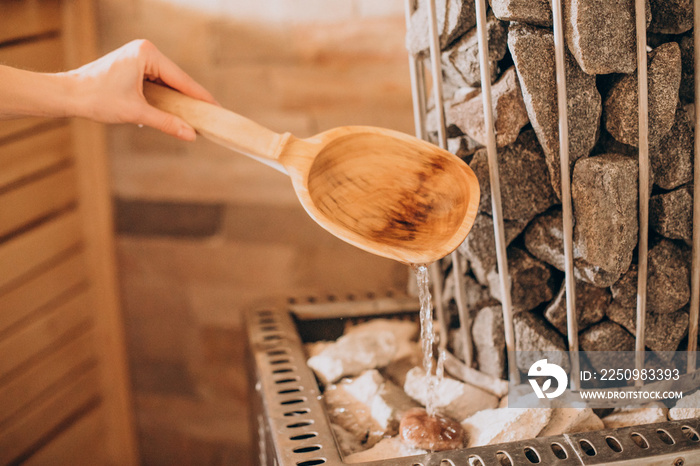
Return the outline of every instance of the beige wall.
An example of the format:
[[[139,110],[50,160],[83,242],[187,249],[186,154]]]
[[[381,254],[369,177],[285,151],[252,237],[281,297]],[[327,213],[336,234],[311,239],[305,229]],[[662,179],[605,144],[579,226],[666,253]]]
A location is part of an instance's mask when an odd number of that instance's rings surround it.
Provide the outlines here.
[[[145,464],[242,464],[248,448],[243,356],[240,312],[267,298],[384,290],[405,287],[406,267],[361,252],[338,241],[312,222],[299,206],[286,176],[202,139],[187,145],[146,128],[121,126],[109,128],[110,153],[117,210],[119,271],[122,302],[127,323],[131,369],[136,396],[142,454]],[[98,0],[101,46],[103,53],[135,38],[147,38],[204,85],[225,106],[274,129],[305,137],[334,126],[353,124],[379,125],[412,133],[411,101],[406,53],[402,42],[405,30],[401,0],[172,0],[168,3],[151,0]]]

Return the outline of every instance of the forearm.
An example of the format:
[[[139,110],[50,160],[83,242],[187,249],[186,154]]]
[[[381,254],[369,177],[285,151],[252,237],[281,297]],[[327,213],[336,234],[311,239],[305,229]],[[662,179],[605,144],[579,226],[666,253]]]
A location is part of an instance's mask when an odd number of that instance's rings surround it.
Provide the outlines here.
[[[0,65],[0,119],[10,119],[29,116],[60,117],[75,116],[75,78],[69,74],[65,73],[48,74],[22,70]]]
[[[153,44],[145,40],[135,40],[104,56],[77,69],[62,73],[48,74],[22,70],[0,65],[0,120],[27,116],[60,117],[81,117],[104,123],[129,123],[151,126],[171,135],[186,140],[195,140],[195,130],[183,120],[149,105],[143,94],[143,80],[158,80],[192,97],[214,103],[212,96],[174,63],[157,50]]]

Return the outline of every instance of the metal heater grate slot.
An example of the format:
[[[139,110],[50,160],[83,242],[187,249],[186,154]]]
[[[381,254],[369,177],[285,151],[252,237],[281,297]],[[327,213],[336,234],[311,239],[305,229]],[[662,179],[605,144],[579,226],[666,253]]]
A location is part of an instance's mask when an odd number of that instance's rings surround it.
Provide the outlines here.
[[[266,309],[249,313],[247,323],[248,341],[254,366],[250,379],[255,381],[254,398],[260,401],[261,415],[255,420],[258,424],[258,440],[261,464],[276,464],[304,466],[319,465],[340,460],[329,424],[324,418],[324,409],[320,400],[320,392],[313,374],[309,371],[299,335],[289,314]]]

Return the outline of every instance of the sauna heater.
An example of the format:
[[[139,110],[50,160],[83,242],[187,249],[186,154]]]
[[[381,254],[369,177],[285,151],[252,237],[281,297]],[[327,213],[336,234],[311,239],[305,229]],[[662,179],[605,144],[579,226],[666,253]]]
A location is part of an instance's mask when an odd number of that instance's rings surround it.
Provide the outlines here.
[[[256,436],[257,463],[265,465],[295,466],[336,465],[344,464],[331,428],[315,376],[306,364],[303,343],[321,340],[333,340],[340,336],[346,320],[360,321],[378,317],[416,318],[418,301],[408,293],[394,292],[383,296],[323,299],[291,300],[283,307],[252,309],[246,316],[252,418]],[[548,437],[364,463],[373,465],[440,466],[600,465],[700,465],[700,422],[699,418]],[[513,316],[498,168],[488,50],[485,0],[475,0],[484,121],[492,205],[493,227],[506,347],[510,356],[514,351]],[[635,351],[645,351],[645,334],[648,237],[649,171],[647,60],[646,27],[637,27],[639,135],[639,203],[638,288]],[[435,0],[428,0],[428,56],[409,55],[417,136],[447,148],[447,128],[444,111],[442,79],[432,79],[431,90],[427,87],[424,68],[427,62],[432,70],[442,70]],[[576,313],[573,246],[573,219],[569,163],[561,163],[561,193],[568,346],[574,361],[579,348]],[[568,125],[562,11],[562,0],[555,0],[552,5],[555,54],[560,160],[569,161]],[[694,184],[692,253],[688,340],[689,364],[695,365],[694,354],[697,347],[700,271],[700,183]],[[442,316],[440,291],[442,287],[440,271],[432,269],[433,286],[438,324]],[[426,128],[428,95],[433,101],[432,117],[437,120],[437,135],[430,135]],[[645,25],[645,0],[636,0],[636,25]],[[695,139],[694,175],[700,177],[700,145]],[[454,253],[446,259],[459,277],[460,258]],[[406,5],[407,25],[416,5],[408,0]],[[508,364],[509,377],[520,377],[515,364]],[[457,298],[461,292],[455,289],[454,294],[458,309],[463,306]],[[460,322],[468,320],[463,309],[459,309]],[[698,27],[700,15],[696,8],[694,24]],[[700,46],[695,38],[696,64]],[[460,358],[470,362],[471,354],[463,354]],[[696,81],[695,96],[700,93]]]

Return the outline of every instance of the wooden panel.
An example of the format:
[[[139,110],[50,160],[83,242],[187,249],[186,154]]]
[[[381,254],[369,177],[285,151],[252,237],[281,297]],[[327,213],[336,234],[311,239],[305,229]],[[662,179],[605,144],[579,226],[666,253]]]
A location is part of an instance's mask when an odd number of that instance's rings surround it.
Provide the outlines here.
[[[68,419],[90,404],[99,401],[99,376],[98,369],[94,368],[88,372],[71,380],[68,384],[57,390],[52,396],[36,406],[32,411],[15,422],[3,427],[0,431],[0,464],[6,464],[15,460],[29,450]]]
[[[96,365],[93,331],[81,335],[48,355],[47,357],[35,364],[0,387],[0,425],[4,424],[10,418],[27,407],[30,403],[35,402],[43,393],[45,397],[47,391],[67,377],[72,378]]]
[[[59,29],[61,17],[60,12],[60,4],[59,0],[8,0],[0,2],[0,42],[4,42],[30,36],[45,34]]]
[[[0,193],[0,237],[4,236],[31,223],[46,217],[50,214],[60,210],[77,201],[77,175],[74,167],[67,167],[63,169],[4,193]]]
[[[0,290],[19,277],[80,243],[82,235],[81,228],[81,220],[76,210],[68,212],[0,245]]]
[[[93,319],[92,313],[94,309],[89,293],[84,292],[59,305],[54,309],[16,332],[11,334],[0,341],[0,352],[3,356],[0,360],[0,380],[10,372],[18,368],[32,358],[58,344],[72,334],[87,330]]]
[[[17,119],[0,121],[0,144],[2,144],[2,139],[16,135],[22,132],[38,130],[42,126],[47,124],[55,126],[58,120],[35,117],[28,117]]]
[[[106,153],[106,136],[104,126],[84,119],[77,119],[73,121],[76,164],[80,173],[81,208],[85,215],[84,219],[85,243],[90,277],[94,284],[96,304],[96,329],[101,337],[98,350],[105,369],[103,373],[103,398],[109,425],[107,444],[110,464],[127,465],[138,465],[138,455],[134,425],[125,340],[123,318],[119,307],[112,211],[110,191],[109,160]],[[67,68],[75,68],[98,57],[95,2],[91,0],[72,0],[65,2],[65,22],[63,32],[66,44]]]
[[[9,328],[55,300],[63,294],[87,281],[87,275],[83,251],[77,251],[72,254],[63,258],[37,275],[23,282],[0,296],[0,335]]]
[[[37,134],[33,137],[16,140],[0,146],[0,189],[12,183],[36,173],[66,162],[72,157],[71,150],[71,134],[68,126],[63,125]]]
[[[60,36],[51,36],[41,40],[25,42],[0,48],[0,63],[18,68],[36,71],[47,72],[52,72],[65,71],[63,42]]]
[[[9,226],[11,221],[0,219],[6,235],[0,242],[0,464],[20,462],[31,464],[108,464],[129,465],[138,463],[131,408],[123,329],[118,306],[108,173],[104,129],[99,125],[82,120],[71,122],[70,128],[50,129],[51,125],[65,123],[28,118],[0,124],[0,198],[19,195],[23,188],[72,163],[74,153],[79,200],[77,207],[39,224],[18,230]],[[0,0],[0,62],[28,69],[51,71],[78,67],[96,58],[95,0]],[[34,206],[34,215],[13,210],[11,223],[17,226],[42,213]],[[84,366],[86,354],[98,358],[95,366]],[[86,339],[89,334],[99,335],[91,345]],[[7,199],[0,213],[14,203]],[[35,206],[46,204],[34,198]],[[11,409],[2,409],[9,403],[15,403]],[[30,40],[14,40],[31,36]]]
[[[78,466],[86,466],[105,465],[109,463],[106,457],[105,443],[106,428],[104,406],[99,407],[91,411],[66,430],[23,463],[24,466],[65,465]]]

